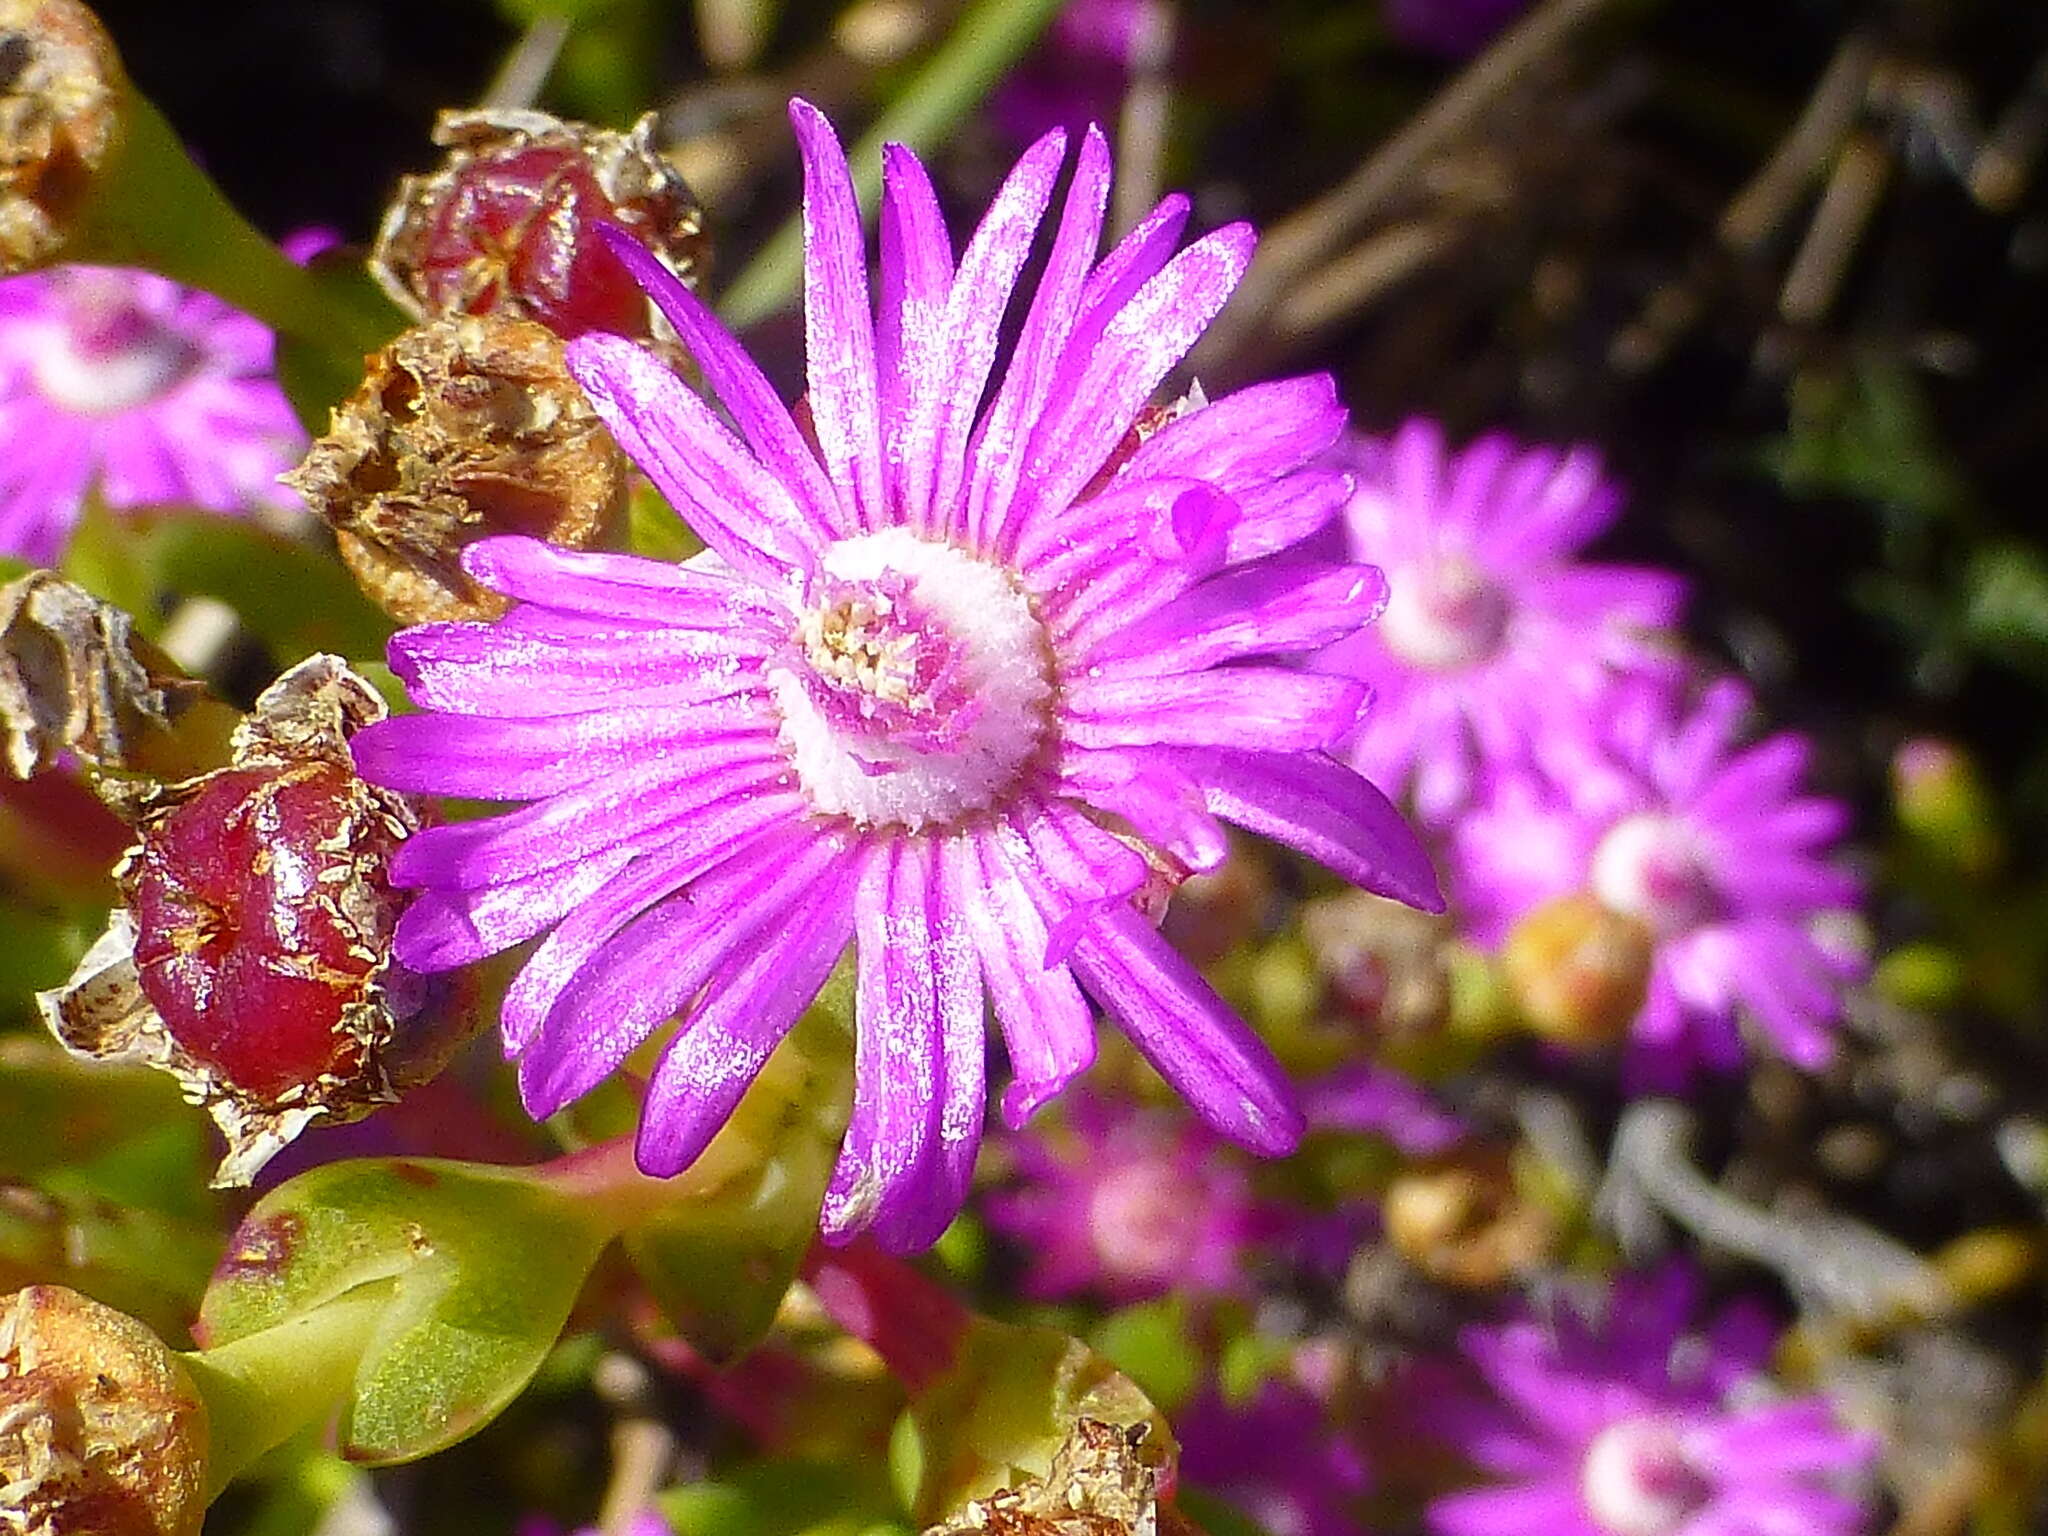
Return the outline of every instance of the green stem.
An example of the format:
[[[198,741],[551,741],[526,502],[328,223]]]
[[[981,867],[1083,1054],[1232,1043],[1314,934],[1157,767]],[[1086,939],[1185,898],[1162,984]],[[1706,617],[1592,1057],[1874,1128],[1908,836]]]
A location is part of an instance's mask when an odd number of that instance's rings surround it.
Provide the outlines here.
[[[895,141],[919,152],[926,151],[980,103],[994,84],[1037,38],[1065,0],[978,0],[947,39],[849,155],[854,181],[863,202],[872,205],[880,188],[880,147]],[[749,327],[783,307],[797,291],[802,271],[803,233],[801,218],[793,218],[775,234],[726,292],[720,306],[727,323],[737,328]]]
[[[213,1349],[186,1353],[180,1357],[205,1399],[209,1414],[208,1500],[257,1459],[332,1412],[346,1399],[379,1321],[390,1303],[391,1283],[381,1282],[357,1287],[331,1303],[272,1327]]]

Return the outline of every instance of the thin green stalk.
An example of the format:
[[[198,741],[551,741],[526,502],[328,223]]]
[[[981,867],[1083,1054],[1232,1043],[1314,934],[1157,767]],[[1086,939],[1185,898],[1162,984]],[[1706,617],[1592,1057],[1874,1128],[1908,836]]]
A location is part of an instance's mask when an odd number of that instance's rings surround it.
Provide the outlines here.
[[[850,154],[855,185],[864,203],[872,206],[880,189],[880,147],[897,141],[919,152],[927,151],[981,102],[991,88],[1036,39],[1065,0],[979,0]],[[803,231],[800,218],[793,218],[777,232],[726,292],[720,306],[727,323],[741,329],[780,310],[797,293],[802,273]]]

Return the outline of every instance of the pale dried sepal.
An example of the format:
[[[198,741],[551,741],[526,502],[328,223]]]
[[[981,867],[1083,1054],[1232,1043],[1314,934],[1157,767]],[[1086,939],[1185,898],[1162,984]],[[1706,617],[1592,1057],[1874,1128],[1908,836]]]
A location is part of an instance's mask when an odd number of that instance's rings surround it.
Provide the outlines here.
[[[167,732],[186,707],[206,694],[203,685],[175,673],[135,639],[130,616],[52,572],[30,572],[0,590],[0,725],[5,727],[8,768],[19,779],[46,770],[71,751],[100,767],[119,770],[139,767],[149,734]]]
[[[46,1025],[66,1048],[84,1059],[145,1064],[173,1075],[188,1100],[205,1108],[227,1140],[228,1150],[214,1176],[215,1187],[244,1187],[273,1156],[316,1120],[344,1123],[396,1099],[400,1089],[433,1076],[460,1042],[460,1031],[410,1031],[405,1026],[420,1013],[419,981],[380,952],[363,996],[346,1007],[338,1026],[363,1045],[363,1072],[344,1078],[326,1074],[272,1099],[247,1093],[181,1046],[143,992],[135,963],[136,928],[128,909],[120,908],[62,986],[36,995]],[[259,696],[254,711],[235,732],[231,762],[218,772],[171,784],[153,783],[136,789],[128,804],[139,838],[114,874],[125,886],[151,827],[204,789],[220,772],[319,761],[349,763],[347,739],[356,729],[386,717],[387,709],[378,691],[337,656],[314,655],[283,674]],[[334,909],[360,933],[373,930],[376,899],[367,869],[323,893]],[[406,797],[357,780],[362,815],[383,818],[400,837],[418,829],[419,817]]]
[[[0,275],[21,272],[55,260],[74,230],[94,181],[118,150],[125,83],[115,50],[93,12],[75,0],[0,0]]]
[[[363,384],[332,413],[330,428],[286,480],[335,531],[342,556],[367,595],[402,623],[496,618],[509,603],[471,581],[459,566],[462,547],[487,533],[523,533],[573,548],[592,548],[622,528],[628,482],[628,464],[566,369],[562,341],[545,327],[505,315],[444,319],[407,331],[370,359]]]
[[[923,1536],[963,1536],[967,1533],[990,1533],[994,1536],[1155,1536],[1159,1522],[1157,1494],[1162,1469],[1145,1453],[1150,1424],[1119,1425],[1083,1417],[1054,1454],[1044,1479],[1022,1478],[1015,1485],[966,1504],[956,1517],[928,1528]]]
[[[0,1299],[0,1531],[10,1536],[197,1536],[204,1515],[208,1424],[204,1402],[175,1355],[140,1322],[62,1286],[32,1286]]]

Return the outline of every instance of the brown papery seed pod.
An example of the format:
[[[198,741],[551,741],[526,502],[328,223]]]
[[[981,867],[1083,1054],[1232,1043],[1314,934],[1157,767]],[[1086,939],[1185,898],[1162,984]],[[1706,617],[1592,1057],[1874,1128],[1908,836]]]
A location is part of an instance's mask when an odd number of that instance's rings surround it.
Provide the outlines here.
[[[594,233],[600,221],[625,227],[684,282],[699,281],[708,257],[699,204],[677,170],[653,148],[653,113],[622,134],[528,110],[445,111],[435,125],[434,141],[452,151],[439,171],[405,179],[381,224],[370,269],[392,299],[420,320],[448,314],[507,314],[540,322],[567,340],[595,330],[667,344],[672,338],[632,276]]]
[[[19,272],[49,262],[61,251],[87,202],[92,183],[117,152],[121,136],[125,80],[114,47],[92,11],[74,0],[0,0],[0,274]]]
[[[565,367],[562,340],[542,325],[504,315],[447,317],[407,331],[370,359],[360,388],[332,413],[329,430],[287,480],[335,530],[341,554],[366,594],[401,623],[498,617],[510,604],[477,585],[460,569],[461,548],[489,534],[526,534],[572,548],[590,548],[616,539],[623,526],[629,466]]]
[[[204,1512],[209,1427],[204,1403],[176,1356],[140,1322],[65,1287],[38,1285],[0,1297],[0,1529],[35,1536],[198,1536]]]

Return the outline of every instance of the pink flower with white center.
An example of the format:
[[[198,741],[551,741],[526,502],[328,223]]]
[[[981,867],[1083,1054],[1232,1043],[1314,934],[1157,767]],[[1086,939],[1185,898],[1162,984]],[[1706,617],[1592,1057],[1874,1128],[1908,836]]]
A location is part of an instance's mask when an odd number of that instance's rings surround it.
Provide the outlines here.
[[[1202,1126],[1170,1111],[1119,1103],[1080,1091],[1065,1100],[1059,1126],[1022,1132],[1008,1138],[1020,1180],[987,1199],[989,1223],[1030,1253],[1032,1262],[1022,1284],[1026,1295],[1046,1300],[1092,1295],[1112,1304],[1140,1301],[1175,1291],[1196,1295],[1235,1292],[1243,1288],[1245,1250],[1267,1229],[1244,1168],[1226,1143]]]
[[[1546,746],[1540,766],[1498,771],[1452,836],[1453,883],[1466,926],[1482,942],[1499,942],[1515,922],[1555,898],[1584,893],[1643,928],[1654,952],[1645,1000],[1633,1026],[1629,1070],[1639,1087],[1681,1087],[1699,1066],[1732,1073],[1744,1063],[1737,1016],[1749,1018],[1789,1061],[1812,1070],[1828,1060],[1845,984],[1861,973],[1862,960],[1826,940],[1826,919],[1860,901],[1859,882],[1829,857],[1850,821],[1846,805],[1804,793],[1810,745],[1789,732],[1744,747],[1740,732],[1752,705],[1743,685],[1728,679],[1709,687],[1689,712],[1654,685],[1619,687],[1609,695],[1602,734],[1586,741],[1561,736]]]
[[[957,255],[925,170],[900,146],[885,151],[876,305],[847,161],[823,116],[801,101],[791,106],[804,164],[809,436],[703,304],[623,234],[612,243],[677,329],[734,428],[652,354],[615,336],[572,341],[569,362],[608,427],[710,548],[685,566],[496,537],[464,551],[470,574],[521,603],[496,624],[429,624],[396,637],[390,659],[424,713],[375,725],[353,741],[365,776],[423,792],[528,802],[503,816],[429,829],[406,842],[393,878],[422,891],[400,924],[396,951],[413,969],[446,970],[545,935],[506,994],[501,1022],[529,1110],[544,1117],[594,1086],[680,1012],[648,1084],[637,1149],[642,1168],[669,1175],[693,1162],[851,942],[856,952],[856,1084],[850,1125],[822,1214],[828,1239],[864,1230],[905,1251],[931,1243],[963,1201],[985,1117],[985,1004],[992,1002],[1015,1076],[1001,1107],[1014,1127],[1092,1062],[1091,994],[1216,1130],[1266,1154],[1292,1149],[1304,1122],[1271,1054],[1145,916],[1165,877],[1217,867],[1229,848],[1219,817],[1294,845],[1360,885],[1426,906],[1440,904],[1427,856],[1381,794],[1322,751],[1352,728],[1365,689],[1265,659],[1318,647],[1369,620],[1382,596],[1375,569],[1279,556],[1336,513],[1350,480],[1315,463],[1343,427],[1326,377],[1255,386],[1182,415],[1112,462],[1140,413],[1242,276],[1253,238],[1235,225],[1174,253],[1189,205],[1172,197],[1099,261],[1110,157],[1099,133],[1084,137],[1039,279],[999,372],[1005,316],[1067,158],[1057,132],[1028,150]]]
[[[95,492],[110,506],[186,505],[231,514],[260,503],[286,507],[295,503],[275,482],[303,451],[306,437],[272,374],[273,337],[268,328],[211,296],[137,270],[71,266],[0,281],[0,553],[45,565],[59,558],[88,494]]]
[[[1622,502],[1592,449],[1523,448],[1496,434],[1453,454],[1435,423],[1415,419],[1386,441],[1348,438],[1329,460],[1359,477],[1342,519],[1353,558],[1374,562],[1387,573],[1390,599],[1379,623],[1325,650],[1314,665],[1368,682],[1375,704],[1348,747],[1353,765],[1390,793],[1409,792],[1425,821],[1443,824],[1466,802],[1488,765],[1522,759],[1537,736],[1584,728],[1598,718],[1600,693],[1616,675],[1672,670],[1665,632],[1681,615],[1683,584],[1669,573],[1581,561],[1578,551],[1612,525]]]
[[[1876,1455],[1873,1439],[1843,1427],[1823,1398],[1775,1399],[1760,1390],[1773,1335],[1766,1319],[1752,1307],[1730,1306],[1703,1331],[1693,1330],[1700,1292],[1693,1270],[1675,1264],[1654,1275],[1620,1277],[1596,1313],[1561,1307],[1552,1314],[1462,1330],[1460,1349],[1492,1395],[1439,1399],[1428,1415],[1497,1484],[1438,1498],[1428,1508],[1429,1527],[1440,1536],[1857,1536],[1867,1528],[1870,1512],[1859,1492]]]

